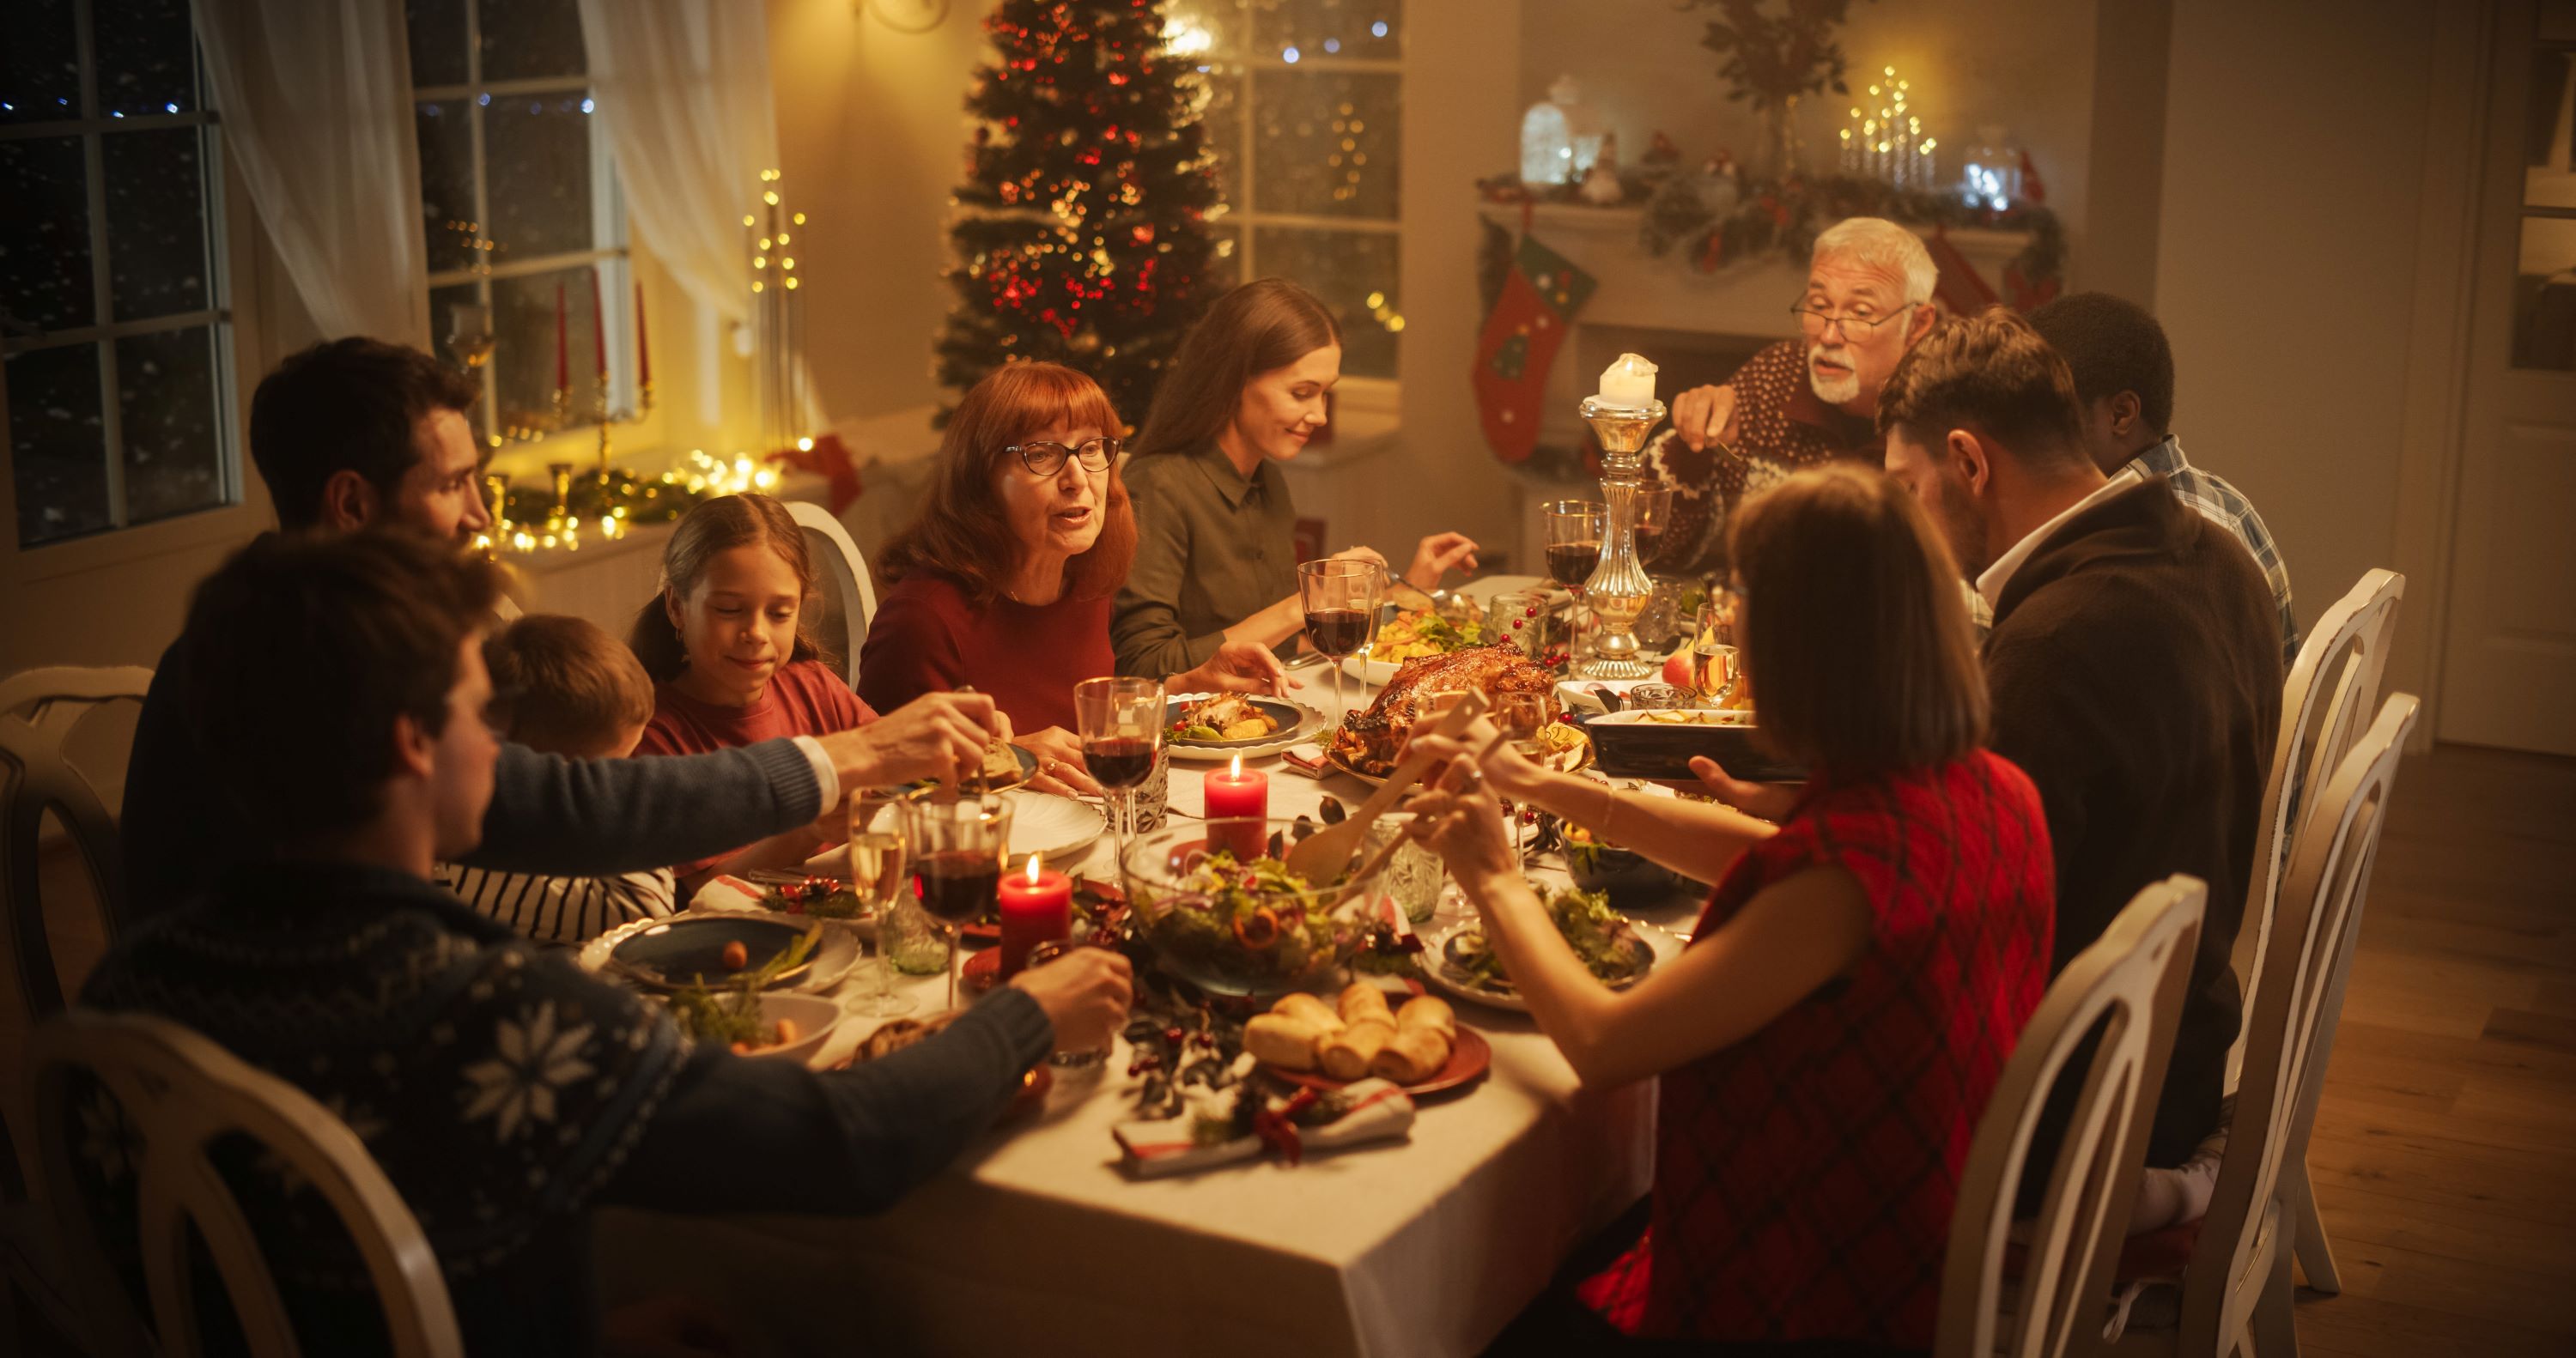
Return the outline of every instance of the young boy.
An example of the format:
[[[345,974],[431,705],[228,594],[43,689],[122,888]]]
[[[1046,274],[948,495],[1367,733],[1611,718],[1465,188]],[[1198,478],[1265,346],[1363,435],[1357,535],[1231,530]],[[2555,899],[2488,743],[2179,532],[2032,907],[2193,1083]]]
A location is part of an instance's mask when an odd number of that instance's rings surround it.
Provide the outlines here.
[[[623,758],[633,750],[654,710],[653,686],[639,659],[622,643],[585,619],[561,615],[525,615],[483,643],[483,660],[500,703],[504,738],[539,752],[579,760]],[[538,942],[579,944],[630,921],[674,913],[676,888],[672,872],[660,868],[600,876],[566,876],[500,871],[442,863],[436,878],[468,906]]]

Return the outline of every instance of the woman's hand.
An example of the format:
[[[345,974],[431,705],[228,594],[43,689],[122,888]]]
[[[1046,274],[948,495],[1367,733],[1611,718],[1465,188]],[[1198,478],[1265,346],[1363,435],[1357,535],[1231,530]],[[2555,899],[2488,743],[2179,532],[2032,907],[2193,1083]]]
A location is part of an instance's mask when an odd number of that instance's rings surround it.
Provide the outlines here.
[[[1250,693],[1286,698],[1288,688],[1300,686],[1288,679],[1272,648],[1252,642],[1228,641],[1204,664],[1165,680],[1164,688],[1169,693],[1213,692],[1218,693]]]
[[[1333,554],[1327,559],[1334,560],[1365,561],[1376,565],[1384,569],[1388,566],[1384,557],[1374,549],[1364,546],[1354,546]]]
[[[1449,568],[1472,571],[1476,568],[1477,544],[1462,533],[1446,532],[1422,538],[1405,576],[1406,581],[1424,592],[1436,589]]]
[[[1800,795],[1798,789],[1785,785],[1750,782],[1732,777],[1713,758],[1694,756],[1689,764],[1698,781],[1697,785],[1671,780],[1656,780],[1679,792],[1704,793],[1722,804],[1775,823],[1783,821],[1794,807]]]
[[[1403,808],[1416,815],[1410,832],[1440,855],[1461,886],[1482,905],[1489,883],[1519,878],[1520,868],[1497,798],[1486,780],[1472,774],[1473,764],[1454,764],[1439,786],[1409,798]]]
[[[1488,718],[1478,718],[1459,738],[1451,739],[1431,734],[1427,726],[1405,746],[1408,752],[1418,749],[1432,753],[1443,765],[1465,760],[1474,763],[1498,795],[1518,801],[1531,801],[1551,775],[1548,770],[1516,751]]]
[[[1099,784],[1088,775],[1079,737],[1061,727],[1050,727],[1015,737],[1012,742],[1037,758],[1038,768],[1027,784],[1031,790],[1066,795],[1100,796],[1102,792]]]

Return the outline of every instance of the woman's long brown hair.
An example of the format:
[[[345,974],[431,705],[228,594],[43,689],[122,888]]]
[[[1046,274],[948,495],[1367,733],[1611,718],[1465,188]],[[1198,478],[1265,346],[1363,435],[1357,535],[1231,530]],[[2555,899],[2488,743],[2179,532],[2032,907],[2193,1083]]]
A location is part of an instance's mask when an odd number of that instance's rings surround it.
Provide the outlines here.
[[[1338,324],[1321,300],[1290,280],[1272,277],[1237,286],[1215,302],[1179,346],[1178,353],[1162,377],[1149,414],[1132,450],[1139,457],[1197,449],[1211,444],[1234,419],[1246,387],[1259,374],[1291,365],[1312,351],[1342,341]]]
[[[1967,753],[1986,738],[1988,695],[1957,568],[1927,513],[1899,482],[1874,470],[1842,465],[1801,472],[1747,501],[1731,525],[1729,548],[1747,615],[1739,631],[1761,739],[1779,753],[1808,764],[1821,776],[1849,779],[1941,764]]]
[[[658,683],[676,679],[687,668],[686,648],[664,605],[667,597],[685,598],[697,587],[715,554],[740,546],[758,544],[774,549],[798,579],[802,600],[790,662],[829,658],[812,629],[821,580],[803,532],[784,505],[768,495],[748,493],[715,498],[693,507],[680,519],[665,548],[659,589],[636,613],[627,643]]]
[[[1015,456],[1003,451],[1056,425],[1097,428],[1116,438],[1125,428],[1105,393],[1091,377],[1061,364],[1021,360],[996,369],[967,392],[948,422],[928,496],[918,516],[881,549],[876,570],[888,584],[925,572],[947,575],[981,608],[999,596],[1025,552],[996,493],[994,476],[1007,457],[1012,471],[1025,475]],[[1131,502],[1116,462],[1112,462],[1101,495],[1101,531],[1091,548],[1070,558],[1065,567],[1065,598],[1098,599],[1114,593],[1124,582],[1135,553],[1137,534]]]

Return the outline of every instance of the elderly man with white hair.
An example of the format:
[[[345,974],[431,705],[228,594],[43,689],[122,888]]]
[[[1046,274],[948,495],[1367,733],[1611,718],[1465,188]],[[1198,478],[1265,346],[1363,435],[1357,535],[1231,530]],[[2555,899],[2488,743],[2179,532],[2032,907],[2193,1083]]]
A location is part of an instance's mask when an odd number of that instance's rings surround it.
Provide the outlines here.
[[[1934,326],[1936,268],[1920,237],[1896,223],[1876,218],[1849,218],[1821,233],[1814,243],[1806,289],[1792,309],[1801,334],[1760,350],[1723,386],[1703,386],[1682,393],[1673,404],[1673,425],[1650,449],[1650,467],[1674,489],[1673,517],[1651,566],[1659,570],[1694,572],[1722,565],[1724,526],[1736,503],[1800,469],[1843,458],[1879,465],[1884,454],[1873,423],[1881,390],[1900,358]]]

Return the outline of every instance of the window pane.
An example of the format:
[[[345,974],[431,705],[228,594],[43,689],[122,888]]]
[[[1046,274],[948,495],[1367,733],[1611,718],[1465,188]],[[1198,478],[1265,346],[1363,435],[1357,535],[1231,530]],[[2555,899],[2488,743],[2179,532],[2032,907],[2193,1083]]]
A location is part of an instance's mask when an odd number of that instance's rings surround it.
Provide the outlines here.
[[[1242,157],[1242,134],[1241,100],[1244,78],[1238,69],[1219,67],[1202,76],[1205,91],[1203,144],[1214,156],[1219,202],[1236,204],[1237,177]]]
[[[585,94],[569,94],[494,96],[484,114],[488,179],[486,186],[491,218],[486,234],[494,243],[493,262],[597,248],[592,219],[591,118],[582,111]]]
[[[586,75],[587,66],[575,0],[480,0],[481,74],[484,81]]]
[[[1401,0],[1270,0],[1254,7],[1254,50],[1265,57],[1275,55],[1290,62],[1318,56],[1394,59],[1402,55]]]
[[[467,63],[468,37],[465,15],[466,0],[406,0],[405,7],[412,78],[415,88],[465,84],[469,78]]]
[[[88,325],[95,321],[83,153],[78,139],[65,137],[0,141],[0,201],[9,207],[0,213],[0,311],[5,313],[13,330],[57,330]]]
[[[2576,207],[2576,51],[2542,51],[2536,54],[2526,141],[2526,203],[2537,206]]]
[[[1174,0],[1166,6],[1164,37],[1166,48],[1178,56],[1241,57],[1246,51],[1246,29],[1241,0]]]
[[[128,523],[141,523],[219,505],[225,501],[215,387],[214,332],[211,326],[121,338],[116,343]]]
[[[1290,278],[1312,291],[1332,309],[1343,332],[1343,371],[1348,375],[1396,378],[1397,336],[1404,324],[1399,308],[1398,237],[1393,233],[1261,227],[1254,232],[1255,263],[1261,275]]]
[[[173,113],[196,110],[194,57],[187,0],[120,0],[114,5],[93,5],[92,33],[97,64],[99,116]]]
[[[2514,366],[2522,368],[2576,371],[2576,219],[2533,218],[2522,221],[2519,267],[2515,290]]]
[[[1400,77],[1393,74],[1258,71],[1252,75],[1256,128],[1253,173],[1256,211],[1392,219],[1397,215]]]
[[[78,117],[79,84],[72,0],[19,0],[11,6],[5,42],[0,40],[0,123],[17,123]]]
[[[430,322],[433,352],[442,360],[459,370],[473,371],[457,341],[467,331],[489,337],[493,328],[489,313],[476,314],[481,309],[476,282],[467,282],[431,289],[430,294]],[[478,403],[478,409],[468,415],[478,435],[491,434]],[[548,347],[545,360],[551,364],[552,350]],[[550,370],[545,380],[551,381]]]
[[[475,218],[468,105],[467,101],[422,102],[416,106],[416,125],[422,181],[422,206],[429,272],[471,267],[483,260],[475,245],[480,224]]]
[[[110,525],[97,347],[80,344],[14,354],[4,361],[20,545],[24,547],[104,529]]]
[[[500,429],[545,429],[555,427],[553,404],[558,346],[558,298],[563,308],[563,352],[568,360],[571,425],[587,425],[599,393],[597,344],[592,319],[598,270],[583,266],[519,278],[492,280],[493,324],[497,342],[492,360],[496,370]]]
[[[102,137],[112,292],[117,319],[138,319],[203,309],[208,306],[206,225],[201,133],[193,127],[109,134]]]

